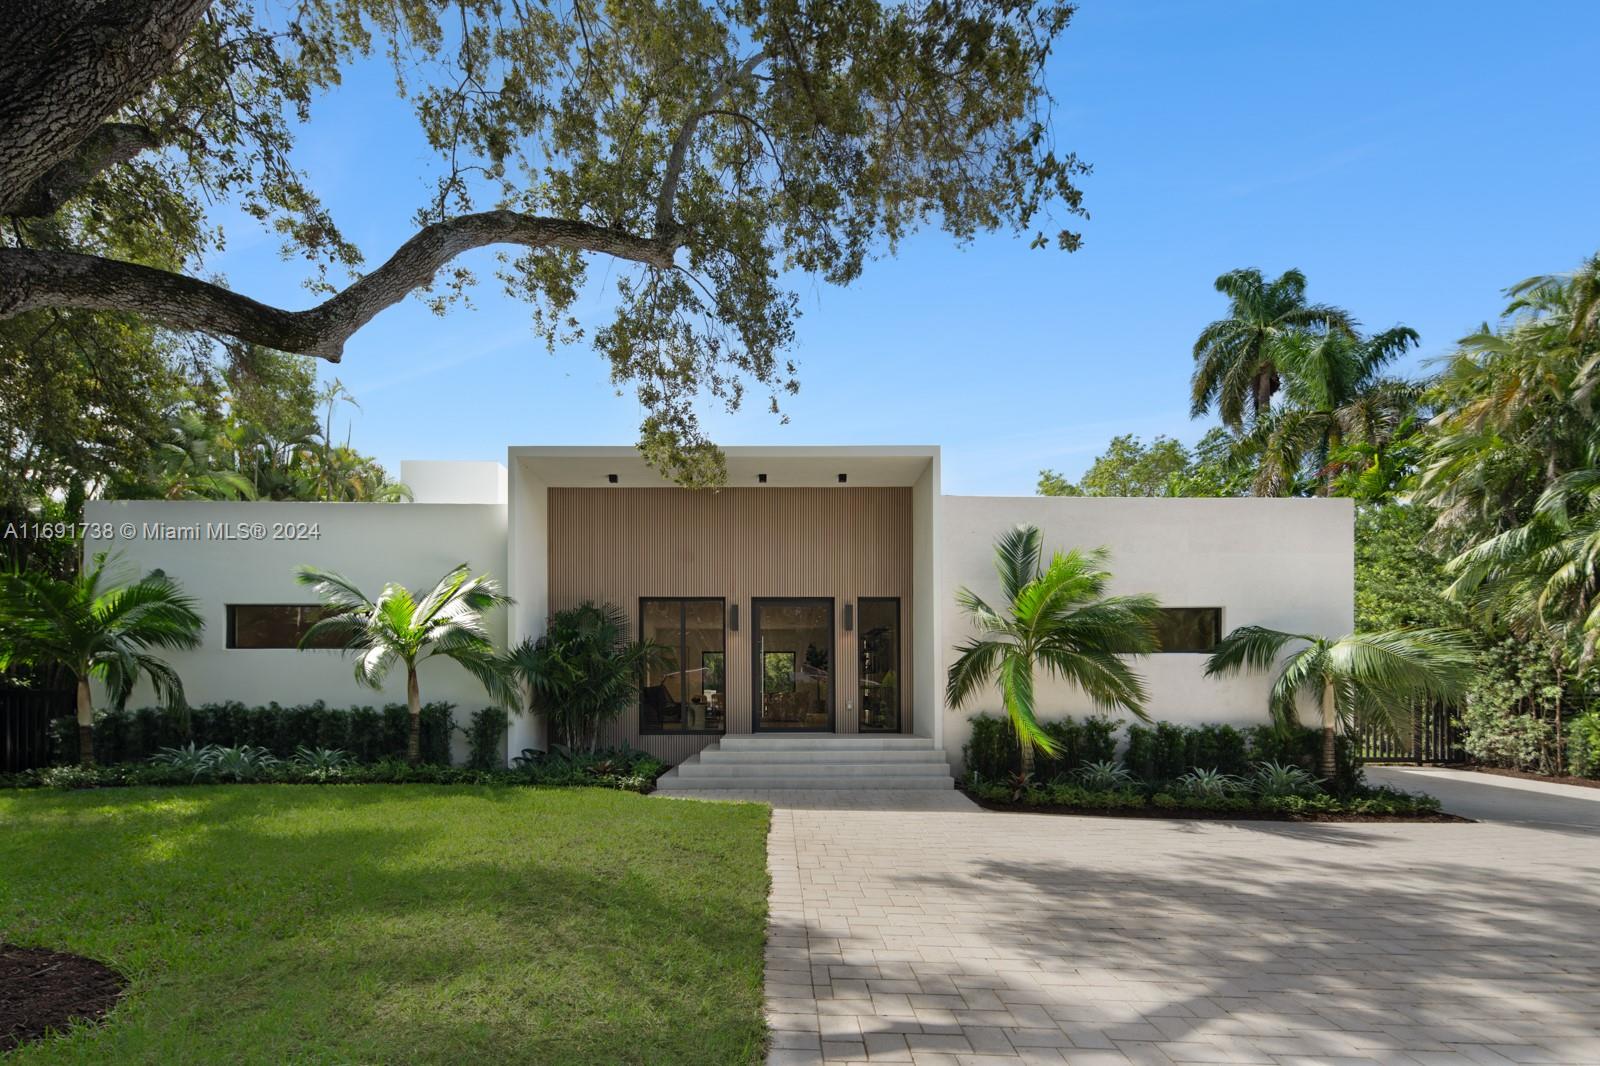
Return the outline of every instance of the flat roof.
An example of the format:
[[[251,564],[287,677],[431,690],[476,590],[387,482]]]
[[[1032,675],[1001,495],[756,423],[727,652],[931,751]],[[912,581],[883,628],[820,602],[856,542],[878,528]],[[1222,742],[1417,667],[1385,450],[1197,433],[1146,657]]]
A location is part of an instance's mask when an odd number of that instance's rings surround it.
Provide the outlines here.
[[[759,475],[766,475],[765,485],[795,487],[838,486],[838,474],[846,475],[846,487],[908,487],[916,484],[940,454],[936,445],[863,445],[859,446],[724,446],[728,472],[726,487],[754,487],[763,484]],[[512,446],[508,452],[508,463],[551,487],[605,487],[612,484],[608,476],[616,474],[618,487],[671,487],[675,484],[648,465],[632,446]]]

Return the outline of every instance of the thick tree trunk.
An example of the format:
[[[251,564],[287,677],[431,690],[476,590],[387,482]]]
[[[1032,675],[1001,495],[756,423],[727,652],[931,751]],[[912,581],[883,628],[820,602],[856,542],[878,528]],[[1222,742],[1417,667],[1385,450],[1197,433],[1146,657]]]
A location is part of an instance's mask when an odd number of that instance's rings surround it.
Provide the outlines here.
[[[121,109],[144,94],[156,78],[173,66],[176,56],[209,7],[211,0],[9,0],[0,9],[0,215],[8,215],[39,193],[37,183],[58,166],[71,160],[92,134]]]
[[[670,270],[680,235],[674,232],[646,237],[581,222],[498,210],[461,216],[425,227],[402,245],[388,261],[320,305],[298,312],[269,306],[208,282],[150,267],[76,253],[0,248],[0,319],[44,307],[131,312],[170,328],[224,335],[283,351],[339,361],[346,340],[375,316],[431,280],[441,267],[466,251],[494,244],[514,244],[532,248],[555,247],[607,255]]]
[[[80,753],[80,765],[87,767],[95,766],[93,746],[93,713],[91,692],[88,680],[81,677],[77,683],[77,718]]]
[[[420,743],[420,713],[421,709],[419,684],[414,666],[407,666],[407,698],[409,717],[409,723],[407,747],[407,761],[413,765],[419,764],[421,760]]]
[[[1322,737],[1320,774],[1330,783],[1334,781],[1337,771],[1336,735],[1337,716],[1334,685],[1330,682],[1325,683],[1322,711]]]

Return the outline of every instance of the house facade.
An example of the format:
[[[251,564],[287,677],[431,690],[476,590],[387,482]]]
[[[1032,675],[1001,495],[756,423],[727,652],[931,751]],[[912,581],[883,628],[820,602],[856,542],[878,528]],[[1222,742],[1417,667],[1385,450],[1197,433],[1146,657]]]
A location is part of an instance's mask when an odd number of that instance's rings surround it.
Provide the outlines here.
[[[967,628],[954,599],[962,585],[998,601],[992,546],[1001,531],[1024,521],[1042,528],[1046,549],[1106,547],[1115,591],[1154,593],[1163,603],[1164,651],[1141,662],[1153,718],[1250,724],[1265,720],[1267,677],[1205,680],[1204,655],[1219,636],[1244,623],[1329,635],[1353,629],[1353,509],[1349,500],[1040,498],[944,495],[938,447],[729,447],[726,487],[692,491],[668,484],[630,448],[512,447],[505,463],[404,463],[401,475],[416,496],[410,505],[103,501],[89,504],[86,550],[119,552],[128,568],[166,570],[199,601],[207,626],[203,647],[171,656],[192,701],[355,704],[403,700],[402,677],[383,695],[356,688],[350,662],[336,651],[293,648],[314,604],[293,577],[300,564],[335,569],[374,594],[388,581],[424,588],[461,561],[500,580],[516,603],[493,621],[493,636],[510,644],[541,635],[550,613],[590,600],[620,605],[638,634],[670,649],[666,662],[643,680],[637,705],[615,723],[609,740],[644,749],[685,769],[738,750],[817,753],[814,761],[837,762],[857,750],[933,752],[941,764],[958,763],[971,712],[997,709],[997,699],[954,711],[943,704],[943,677]],[[420,671],[424,700],[450,700],[462,722],[485,698],[470,676],[444,660]],[[1091,710],[1073,690],[1041,681],[1037,699],[1043,715],[1083,714]],[[546,745],[541,722],[529,714],[513,717],[508,752]]]

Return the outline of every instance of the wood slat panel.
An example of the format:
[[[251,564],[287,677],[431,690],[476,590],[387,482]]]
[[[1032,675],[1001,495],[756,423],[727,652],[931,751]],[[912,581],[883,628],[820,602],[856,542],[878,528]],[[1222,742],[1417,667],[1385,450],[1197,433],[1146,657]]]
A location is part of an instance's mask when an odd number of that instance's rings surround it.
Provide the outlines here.
[[[901,598],[901,678],[912,677],[911,489],[907,488],[839,488],[735,488],[712,492],[665,488],[553,488],[548,491],[550,609],[555,612],[588,599],[618,604],[636,624],[639,597],[722,597],[739,608],[739,631],[726,633],[727,732],[750,733],[752,724],[751,598],[825,596],[835,599],[835,722],[838,733],[856,733],[859,717],[857,632],[843,633],[842,606],[866,595]],[[619,722],[610,742],[624,742],[678,763],[716,738],[708,736],[640,736],[636,707]],[[911,684],[902,684],[902,732],[912,732]]]

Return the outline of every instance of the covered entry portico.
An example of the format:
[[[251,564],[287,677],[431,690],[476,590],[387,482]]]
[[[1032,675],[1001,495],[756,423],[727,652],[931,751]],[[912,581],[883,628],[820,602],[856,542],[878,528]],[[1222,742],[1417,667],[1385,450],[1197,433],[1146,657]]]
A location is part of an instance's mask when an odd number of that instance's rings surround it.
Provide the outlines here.
[[[509,590],[517,601],[510,624],[512,642],[541,633],[550,614],[589,600],[617,605],[631,618],[637,636],[667,648],[666,661],[644,679],[637,709],[624,714],[607,739],[652,752],[667,762],[679,763],[723,738],[920,737],[935,746],[941,717],[935,680],[934,511],[939,505],[937,448],[729,448],[726,487],[693,491],[669,484],[628,448],[513,448],[509,456]],[[543,745],[538,722],[513,721],[510,750]]]

